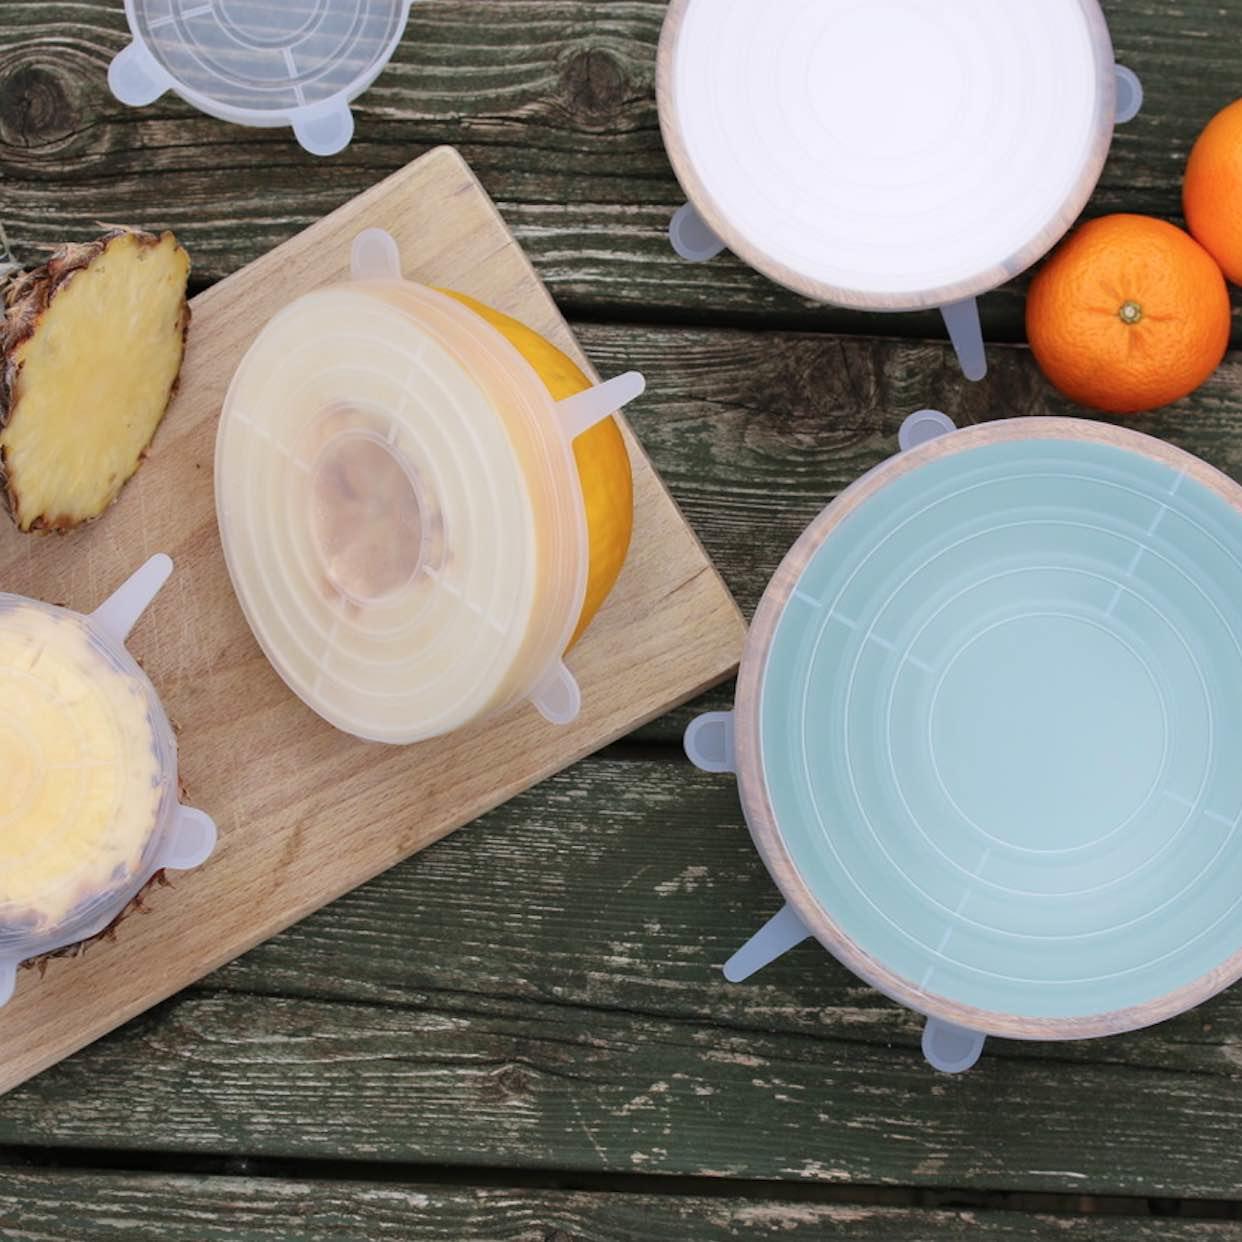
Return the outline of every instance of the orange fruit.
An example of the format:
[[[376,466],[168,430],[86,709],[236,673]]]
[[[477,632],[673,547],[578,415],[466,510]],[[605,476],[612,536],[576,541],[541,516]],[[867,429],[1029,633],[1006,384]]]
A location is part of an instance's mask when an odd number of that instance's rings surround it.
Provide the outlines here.
[[[601,608],[621,572],[631,540],[633,524],[633,485],[629,455],[616,418],[608,417],[574,439],[573,448],[585,505],[589,548],[589,569],[583,605],[569,647],[574,645]],[[554,399],[560,400],[591,387],[592,382],[564,352],[519,321],[467,296],[450,290],[440,290],[473,310],[504,335],[539,375]]]
[[[1146,216],[1118,214],[1083,223],[1036,273],[1025,305],[1027,333],[1035,359],[1054,386],[1079,404],[1114,413],[1134,413],[1176,401],[1198,387],[1218,367],[1229,342],[1231,315],[1227,286],[1215,261],[1192,237],[1170,223]]]
[[[1237,100],[1215,115],[1201,133],[1192,149],[1186,168],[1183,189],[1183,208],[1190,232],[1216,260],[1228,278],[1235,283],[1242,283],[1242,100]]]

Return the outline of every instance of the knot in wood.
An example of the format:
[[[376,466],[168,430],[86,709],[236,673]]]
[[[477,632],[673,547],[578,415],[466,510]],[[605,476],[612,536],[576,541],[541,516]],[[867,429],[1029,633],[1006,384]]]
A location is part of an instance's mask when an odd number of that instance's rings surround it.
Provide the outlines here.
[[[502,1069],[494,1076],[493,1081],[499,1099],[516,1099],[530,1095],[530,1075],[517,1065],[509,1065]]]
[[[628,83],[623,68],[609,52],[596,48],[575,50],[566,62],[563,76],[567,109],[579,125],[589,129],[604,129],[614,125],[625,103]]]
[[[73,132],[76,125],[76,111],[60,75],[50,67],[43,64],[20,63],[9,67],[0,66],[0,140],[10,146],[32,148],[56,141]]]

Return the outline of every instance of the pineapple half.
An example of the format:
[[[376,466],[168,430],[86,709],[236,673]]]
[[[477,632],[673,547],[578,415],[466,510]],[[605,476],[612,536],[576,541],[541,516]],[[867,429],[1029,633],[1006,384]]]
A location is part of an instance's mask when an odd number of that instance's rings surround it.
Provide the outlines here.
[[[157,236],[128,229],[114,229],[91,243],[66,245],[55,252],[44,265],[17,278],[8,286],[0,329],[0,482],[11,514],[21,530],[68,530],[97,516],[110,505],[139,466],[176,388],[190,316],[186,295],[190,258],[170,231]]]

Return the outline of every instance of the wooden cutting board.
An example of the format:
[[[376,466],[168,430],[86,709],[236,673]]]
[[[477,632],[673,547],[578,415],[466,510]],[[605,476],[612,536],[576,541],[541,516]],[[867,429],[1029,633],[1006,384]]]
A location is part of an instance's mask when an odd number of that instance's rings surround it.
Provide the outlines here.
[[[628,439],[635,477],[636,525],[630,557],[611,599],[567,660],[582,686],[584,710],[572,727],[551,727],[526,704],[462,733],[401,749],[363,742],[330,728],[293,696],[262,656],[233,595],[220,547],[214,511],[212,467],[217,417],[234,368],[264,322],[292,298],[347,276],[349,243],[362,227],[380,226],[396,236],[409,278],[468,293],[519,318],[587,365],[549,295],[468,166],[452,148],[439,147],[197,298],[180,389],[145,463],[113,508],[94,524],[63,538],[21,535],[6,522],[0,533],[0,589],[89,611],[151,554],[167,551],[176,561],[173,577],[130,637],[130,650],[144,664],[178,729],[185,800],[210,812],[221,830],[218,851],[199,871],[174,874],[174,887],[152,892],[150,917],[129,918],[115,937],[74,958],[52,960],[44,977],[22,971],[15,998],[0,1013],[0,1092],[10,1088],[482,813],[734,672],[745,628],[738,609],[632,434]]]

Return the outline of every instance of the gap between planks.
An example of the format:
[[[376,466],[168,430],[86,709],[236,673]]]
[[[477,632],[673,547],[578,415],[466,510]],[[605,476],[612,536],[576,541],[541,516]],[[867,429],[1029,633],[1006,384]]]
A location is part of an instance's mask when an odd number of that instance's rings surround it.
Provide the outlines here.
[[[911,1187],[847,1183],[834,1185],[744,1178],[541,1170],[350,1159],[297,1158],[85,1148],[16,1147],[0,1145],[0,1178],[7,1169],[126,1174],[163,1174],[281,1180],[451,1186],[478,1189],[539,1190],[806,1203],[896,1208],[998,1210],[1068,1216],[1214,1221],[1242,1220],[1242,1199],[1188,1199],[1022,1191]]]

